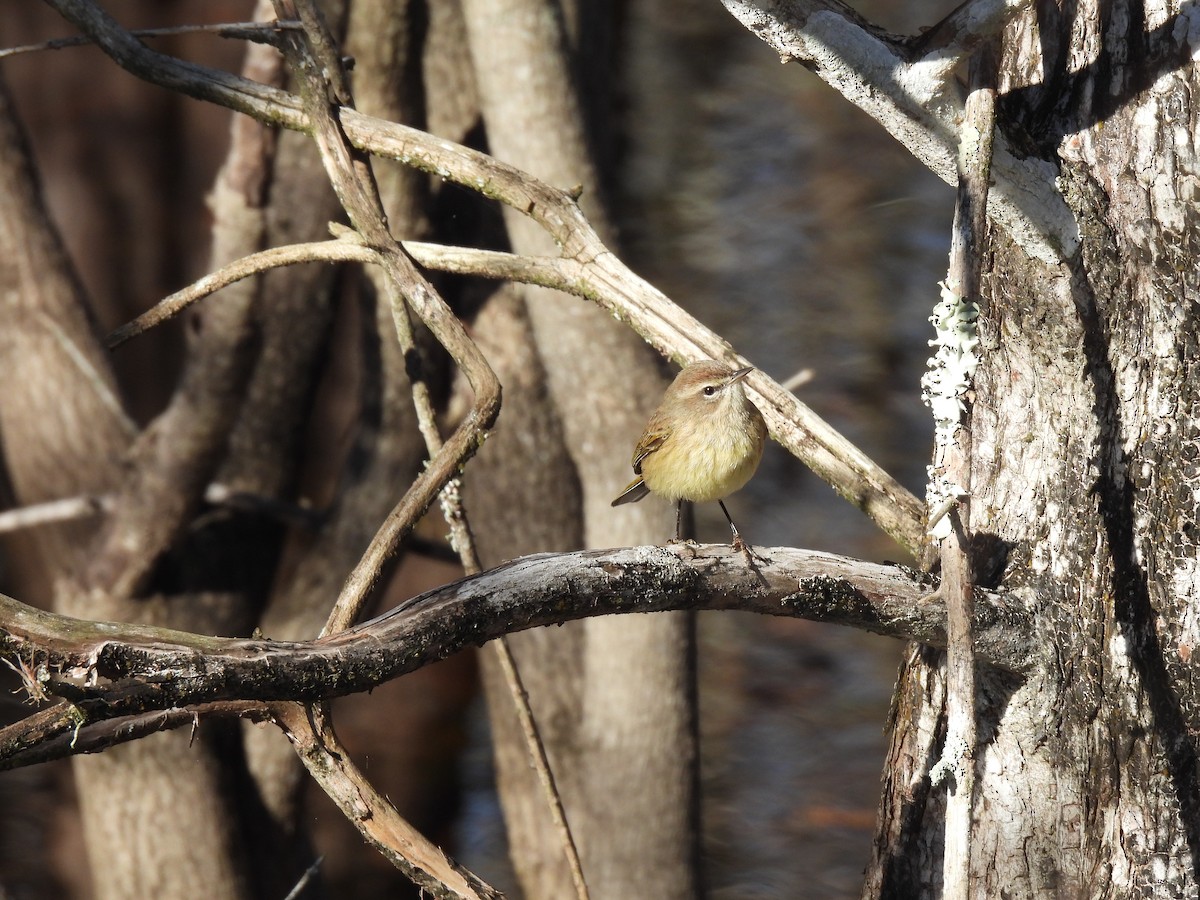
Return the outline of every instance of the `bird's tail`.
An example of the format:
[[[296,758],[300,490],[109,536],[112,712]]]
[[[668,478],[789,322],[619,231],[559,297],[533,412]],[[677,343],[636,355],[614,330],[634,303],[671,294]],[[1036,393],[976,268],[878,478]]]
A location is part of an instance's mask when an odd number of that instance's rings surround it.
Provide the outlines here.
[[[645,485],[641,475],[626,487],[617,498],[612,501],[611,506],[615,507],[620,505],[639,501],[649,493],[649,489]]]

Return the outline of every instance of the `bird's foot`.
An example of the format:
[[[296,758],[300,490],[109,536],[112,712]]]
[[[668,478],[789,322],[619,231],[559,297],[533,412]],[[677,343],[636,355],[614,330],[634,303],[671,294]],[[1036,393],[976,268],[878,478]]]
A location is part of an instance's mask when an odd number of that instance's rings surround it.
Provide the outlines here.
[[[755,552],[753,548],[740,534],[736,534],[732,541],[732,549],[737,553],[744,555],[749,563],[756,561],[763,564],[769,564],[771,559]]]

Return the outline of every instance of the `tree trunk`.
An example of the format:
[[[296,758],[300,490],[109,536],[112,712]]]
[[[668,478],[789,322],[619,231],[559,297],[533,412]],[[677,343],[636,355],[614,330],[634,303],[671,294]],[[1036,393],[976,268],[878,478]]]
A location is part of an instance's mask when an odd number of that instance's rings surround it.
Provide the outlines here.
[[[1196,197],[1196,72],[1189,64],[1187,19],[1143,12],[1143,5],[1120,2],[1081,7],[1070,21],[1052,3],[1037,4],[1038,28],[1023,20],[1007,28],[997,125],[1061,168],[1060,185],[1081,229],[1079,256],[1055,267],[1035,262],[995,229],[979,325],[982,358],[975,380],[971,518],[976,581],[1003,587],[1010,601],[1036,612],[1043,654],[1024,680],[981,672],[979,740],[971,865],[974,897],[1194,897],[1200,889],[1199,671],[1190,658],[1200,638],[1196,539],[1200,381],[1198,342],[1200,218]],[[876,844],[864,897],[938,897],[945,791],[928,787],[927,772],[940,755],[945,696],[943,656],[925,649],[912,654],[901,673]]]

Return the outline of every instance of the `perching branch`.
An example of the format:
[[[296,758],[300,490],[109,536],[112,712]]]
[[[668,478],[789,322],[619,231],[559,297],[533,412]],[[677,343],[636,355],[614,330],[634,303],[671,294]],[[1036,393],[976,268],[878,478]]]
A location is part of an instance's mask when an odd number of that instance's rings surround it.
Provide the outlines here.
[[[563,257],[581,264],[590,274],[589,282],[577,290],[631,325],[657,349],[680,362],[707,356],[739,365],[749,364],[729,345],[632,272],[602,243],[572,197],[486,155],[417,130],[340,108],[336,120],[353,146],[455,182],[520,211],[541,224],[562,248]],[[917,556],[923,543],[923,505],[888,474],[808,408],[761,372],[754,372],[745,382],[764,415],[773,437],[910,552]],[[47,0],[99,44],[117,63],[141,78],[288,128],[312,134],[314,128],[296,95],[172,58],[148,49],[88,0]]]
[[[721,0],[731,14],[784,58],[797,60],[882,125],[921,162],[950,185],[957,185],[958,124],[963,117],[964,97],[953,76],[977,38],[998,25],[997,16],[1010,15],[1026,3],[976,2],[959,10],[927,48],[926,56],[916,57],[901,41],[887,37],[835,0],[781,0],[769,4],[756,0]],[[989,213],[1029,255],[1051,265],[1073,256],[1079,247],[1079,227],[1056,184],[1057,168],[1047,160],[1017,155],[1002,134],[996,136],[992,169],[994,184],[988,203]]]
[[[690,609],[738,610],[830,622],[945,648],[945,605],[939,598],[925,599],[932,588],[901,568],[786,547],[761,550],[770,560],[751,568],[728,545],[678,545],[529,556],[425,593],[375,619],[338,634],[306,643],[212,637],[148,626],[90,622],[40,611],[0,594],[0,652],[34,662],[44,689],[73,701],[76,724],[221,700],[314,701],[359,692],[506,633],[598,615]],[[976,591],[973,627],[979,663],[1019,673],[1035,661],[1030,614],[990,592]],[[12,755],[13,730],[0,730],[0,760]]]

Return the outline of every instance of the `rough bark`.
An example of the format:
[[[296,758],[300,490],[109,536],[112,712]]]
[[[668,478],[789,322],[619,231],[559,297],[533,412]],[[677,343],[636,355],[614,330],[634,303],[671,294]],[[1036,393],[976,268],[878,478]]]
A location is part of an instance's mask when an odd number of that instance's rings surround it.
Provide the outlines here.
[[[0,733],[4,758],[21,754],[37,741],[122,716],[192,704],[244,700],[311,702],[366,690],[477,643],[527,629],[595,616],[686,609],[738,610],[828,622],[945,646],[945,604],[927,592],[931,582],[903,568],[791,548],[764,548],[762,560],[748,567],[742,553],[724,545],[678,545],[528,556],[432,590],[353,629],[307,642],[212,637],[157,627],[92,622],[41,612],[0,594],[0,649],[25,659],[37,652],[39,663],[30,683],[73,702],[44,710]],[[1007,598],[979,591],[973,621],[980,661],[1002,670],[1023,674],[1030,663],[1030,615],[1007,606]]]
[[[1196,70],[1190,59],[1188,18],[1165,7],[1119,3],[1073,7],[1070,16],[1046,2],[1008,27],[998,124],[1062,170],[1059,183],[1083,235],[1081,254],[1056,267],[1036,262],[995,229],[980,329],[983,353],[976,381],[972,511],[977,570],[1002,583],[1035,616],[1044,658],[1024,680],[981,678],[973,879],[977,896],[1066,897],[1195,897],[1200,881],[1199,673],[1191,656],[1197,643],[1196,444],[1199,411],[1197,329],[1200,212],[1196,205]],[[902,672],[875,854],[864,897],[938,897],[943,798],[922,781],[937,753],[945,691],[940,653],[915,652]]]

